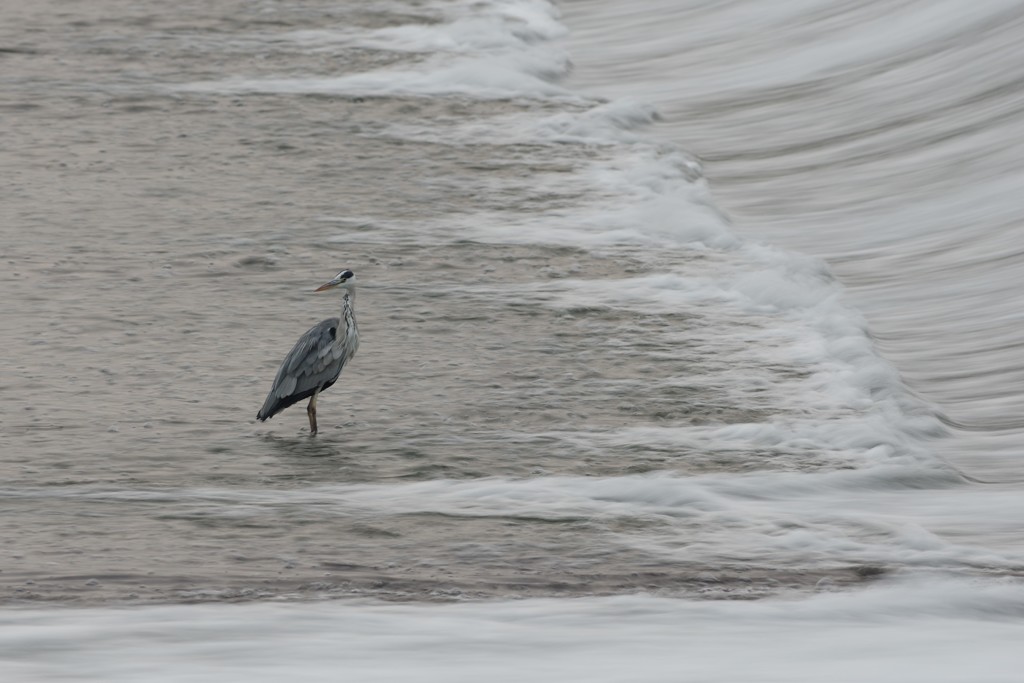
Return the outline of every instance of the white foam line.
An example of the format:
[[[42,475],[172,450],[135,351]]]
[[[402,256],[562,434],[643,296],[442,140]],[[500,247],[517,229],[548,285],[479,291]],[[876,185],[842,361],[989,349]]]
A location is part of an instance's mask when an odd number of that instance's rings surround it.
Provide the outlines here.
[[[6,611],[0,618],[0,674],[19,683],[71,679],[119,683],[130,681],[208,683],[230,681],[403,681],[456,683],[542,681],[565,683],[700,681],[704,683],[964,683],[1015,683],[1024,664],[1024,588],[1017,584],[932,580],[885,585],[850,594],[821,594],[796,600],[690,602],[641,596],[568,600],[545,599],[448,605],[388,605],[349,603],[168,606],[116,609]]]
[[[401,69],[379,70],[337,77],[256,79],[239,77],[224,80],[187,83],[170,88],[179,92],[219,94],[259,93],[268,94],[304,94],[368,96],[407,95],[421,96],[442,95],[458,95],[482,99],[502,99],[515,97],[536,98],[557,97],[572,101],[582,100],[552,81],[561,70],[542,55],[523,55],[517,54],[457,61],[444,67],[431,63],[419,69]]]
[[[607,478],[562,476],[525,479],[434,480],[396,484],[363,484],[320,486],[296,490],[252,490],[206,489],[157,491],[61,490],[40,489],[2,492],[5,498],[76,498],[96,503],[134,501],[170,506],[176,514],[219,517],[238,517],[288,514],[356,517],[413,514],[440,514],[463,517],[503,517],[544,519],[552,521],[646,519],[655,525],[640,538],[634,534],[614,537],[617,542],[671,559],[713,562],[729,557],[768,560],[780,564],[800,562],[822,565],[876,562],[918,566],[961,566],[1018,567],[1024,560],[1024,549],[1002,545],[1003,531],[1024,525],[1024,504],[1013,490],[955,486],[948,473],[887,465],[864,471],[846,470],[818,473],[781,472],[683,477],[659,474]],[[959,544],[964,534],[987,547]],[[999,523],[993,523],[990,511],[994,505],[1002,511]],[[944,488],[939,508],[934,505],[937,488]]]

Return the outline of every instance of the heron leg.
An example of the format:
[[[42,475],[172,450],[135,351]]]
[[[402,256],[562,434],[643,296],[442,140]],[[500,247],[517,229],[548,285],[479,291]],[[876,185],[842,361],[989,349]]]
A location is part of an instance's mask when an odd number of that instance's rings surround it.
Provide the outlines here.
[[[319,392],[318,391],[313,394],[307,407],[307,412],[310,424],[310,435],[317,435],[316,405],[317,397]]]

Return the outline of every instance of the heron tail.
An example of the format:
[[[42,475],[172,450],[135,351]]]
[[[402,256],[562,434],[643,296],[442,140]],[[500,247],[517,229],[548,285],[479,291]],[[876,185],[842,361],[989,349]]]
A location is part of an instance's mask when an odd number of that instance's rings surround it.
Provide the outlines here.
[[[268,420],[282,410],[286,406],[282,406],[280,399],[272,393],[267,398],[265,402],[257,414],[257,419],[262,422]]]

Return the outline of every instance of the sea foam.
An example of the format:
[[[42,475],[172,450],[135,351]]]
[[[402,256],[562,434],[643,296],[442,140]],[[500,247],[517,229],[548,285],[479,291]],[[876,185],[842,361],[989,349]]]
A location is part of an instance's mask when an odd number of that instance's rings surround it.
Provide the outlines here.
[[[336,681],[340,677],[363,681],[556,681],[560,682],[698,680],[712,682],[750,681],[787,683],[854,682],[1012,683],[1024,663],[1019,644],[1024,635],[1024,594],[1020,586],[935,579],[917,583],[895,582],[851,594],[822,593],[796,600],[687,602],[644,596],[566,600],[547,599],[460,605],[277,604],[155,607],[77,610],[71,620],[65,610],[9,611],[2,620],[0,647],[7,654],[0,666],[7,678],[27,683],[68,677],[117,683],[124,681],[276,681],[289,677],[307,681]]]

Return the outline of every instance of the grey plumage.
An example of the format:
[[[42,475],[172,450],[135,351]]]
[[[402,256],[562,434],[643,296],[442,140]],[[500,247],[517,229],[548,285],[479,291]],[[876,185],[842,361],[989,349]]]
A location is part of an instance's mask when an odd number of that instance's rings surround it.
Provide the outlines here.
[[[315,290],[322,291],[338,287],[343,288],[341,317],[325,319],[303,334],[282,362],[271,388],[262,407],[256,417],[263,422],[299,401],[310,398],[310,402],[307,408],[311,434],[317,434],[316,401],[318,394],[336,382],[344,367],[355,354],[359,345],[359,337],[354,308],[354,274],[349,270],[343,270],[334,279]]]

